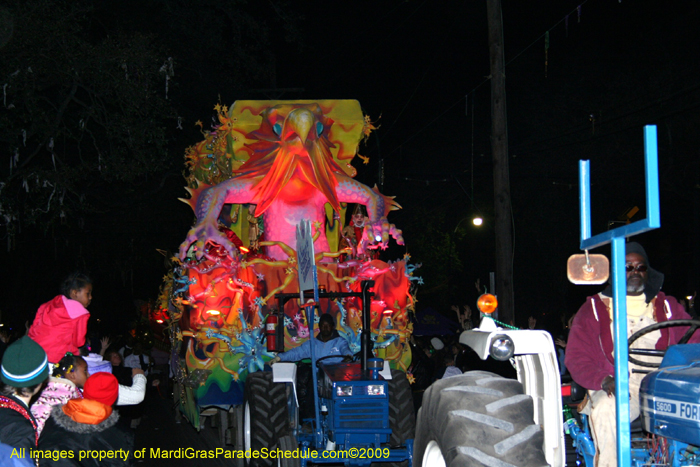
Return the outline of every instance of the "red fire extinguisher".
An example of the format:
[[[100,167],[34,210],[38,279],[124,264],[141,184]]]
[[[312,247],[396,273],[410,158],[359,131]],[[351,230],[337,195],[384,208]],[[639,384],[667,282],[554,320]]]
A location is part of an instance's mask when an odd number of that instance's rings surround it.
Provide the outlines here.
[[[273,352],[277,351],[277,335],[278,316],[274,313],[270,313],[267,318],[266,323],[267,350]]]

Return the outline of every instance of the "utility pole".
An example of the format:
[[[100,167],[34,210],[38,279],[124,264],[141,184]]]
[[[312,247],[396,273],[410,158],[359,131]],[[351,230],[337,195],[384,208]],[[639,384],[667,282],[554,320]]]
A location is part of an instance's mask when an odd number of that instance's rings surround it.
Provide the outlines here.
[[[494,171],[495,246],[496,264],[496,291],[498,295],[498,309],[499,319],[507,323],[514,319],[513,276],[512,210],[510,192],[506,106],[504,53],[501,0],[486,0],[487,8],[491,80],[491,141]]]

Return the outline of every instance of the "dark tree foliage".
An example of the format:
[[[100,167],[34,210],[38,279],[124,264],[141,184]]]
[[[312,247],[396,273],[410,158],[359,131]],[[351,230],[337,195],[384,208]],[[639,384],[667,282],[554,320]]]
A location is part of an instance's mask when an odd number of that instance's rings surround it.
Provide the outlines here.
[[[173,73],[173,61],[157,48],[149,35],[138,33],[119,33],[96,38],[86,33],[92,2],[60,2],[36,0],[28,2],[15,2],[5,11],[13,25],[13,31],[1,50],[0,73],[3,83],[3,106],[0,112],[0,150],[6,158],[0,172],[2,178],[1,205],[2,227],[10,245],[23,226],[40,225],[44,230],[56,223],[73,222],[86,213],[107,210],[116,202],[110,189],[142,185],[153,176],[170,168],[166,126],[175,126],[176,114],[172,102],[166,99],[164,83]]]
[[[0,260],[4,294],[9,300],[3,318],[30,319],[37,305],[52,296],[63,275],[76,268],[90,271],[96,282],[92,313],[115,308],[128,312],[134,308],[131,300],[155,295],[166,268],[156,249],[174,251],[193,218],[191,210],[176,200],[185,195],[182,175],[185,148],[202,138],[194,122],[203,119],[205,129],[211,126],[207,119],[217,101],[227,105],[237,99],[251,97],[242,90],[274,85],[276,43],[288,41],[302,42],[295,36],[297,18],[282,1],[266,4],[265,9],[275,8],[273,19],[263,19],[258,2],[169,1],[9,0],[0,7],[0,160]],[[21,313],[7,313],[8,308],[17,308]]]

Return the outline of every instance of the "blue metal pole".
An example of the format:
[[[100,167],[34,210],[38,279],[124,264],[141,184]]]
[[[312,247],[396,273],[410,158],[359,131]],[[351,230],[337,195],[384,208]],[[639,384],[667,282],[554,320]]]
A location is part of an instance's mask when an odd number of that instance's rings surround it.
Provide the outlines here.
[[[581,228],[580,237],[581,244],[587,239],[591,238],[590,193],[590,161],[586,160],[579,160],[579,185],[580,207],[580,224]]]
[[[649,229],[659,228],[661,226],[660,219],[660,200],[659,191],[657,133],[656,125],[646,125],[644,129],[645,167],[647,218]]]
[[[627,278],[625,268],[626,261],[625,238],[660,227],[660,213],[658,169],[657,131],[655,126],[649,125],[644,128],[646,202],[647,218],[591,237],[590,194],[590,170],[588,161],[579,161],[579,184],[581,235],[580,248],[586,250],[610,243],[612,248],[613,322],[616,393],[617,462],[619,467],[631,467],[631,447],[629,401],[629,385],[627,333],[626,286]]]
[[[314,402],[315,431],[316,445],[316,449],[323,449],[323,434],[321,429],[319,403],[317,369],[317,361],[315,355],[315,316],[314,307],[306,307],[307,322],[310,330],[310,346],[312,369],[312,378]],[[312,267],[313,282],[314,286],[313,292],[314,294],[314,302],[319,305],[317,270],[315,263]]]
[[[616,421],[617,435],[617,461],[619,467],[629,467],[631,463],[631,448],[629,402],[629,386],[628,363],[627,332],[626,287],[626,277],[625,266],[626,260],[625,237],[617,237],[612,240],[613,302],[613,316],[614,344],[616,404],[617,417]]]

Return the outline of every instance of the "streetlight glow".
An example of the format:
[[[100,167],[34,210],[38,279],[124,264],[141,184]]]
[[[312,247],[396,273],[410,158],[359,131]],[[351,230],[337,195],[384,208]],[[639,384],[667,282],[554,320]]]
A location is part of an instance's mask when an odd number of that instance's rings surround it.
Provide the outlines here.
[[[482,218],[477,216],[478,217],[474,217],[472,221],[474,226],[480,226],[483,224],[483,220]]]

